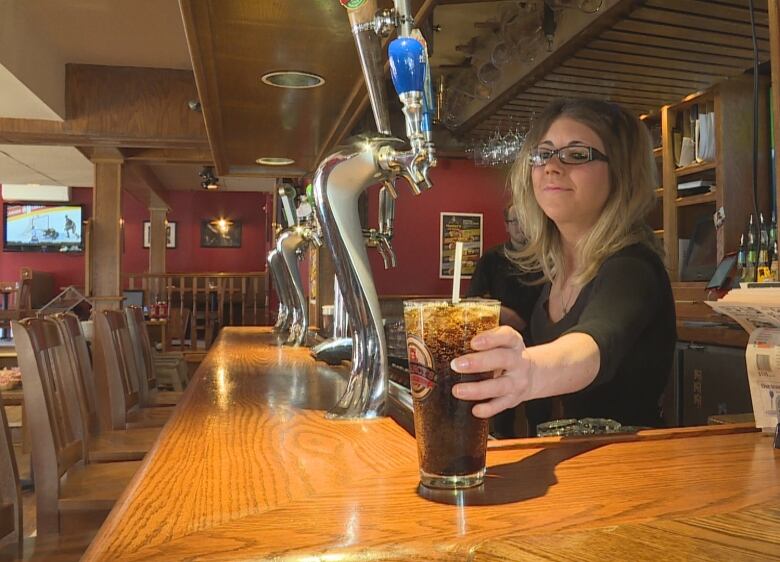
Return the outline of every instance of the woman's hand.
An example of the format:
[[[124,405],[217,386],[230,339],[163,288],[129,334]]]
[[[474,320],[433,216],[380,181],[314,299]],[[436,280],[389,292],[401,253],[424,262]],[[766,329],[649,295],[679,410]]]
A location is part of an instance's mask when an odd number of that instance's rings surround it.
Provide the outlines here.
[[[461,383],[454,386],[452,392],[456,398],[467,400],[489,400],[474,406],[472,411],[475,417],[488,418],[503,410],[510,408],[532,397],[530,393],[533,379],[533,365],[525,356],[526,347],[520,334],[508,326],[502,326],[481,333],[472,338],[471,345],[475,352],[454,359],[451,364],[452,369],[460,373],[470,373],[493,372],[493,378],[473,383]]]

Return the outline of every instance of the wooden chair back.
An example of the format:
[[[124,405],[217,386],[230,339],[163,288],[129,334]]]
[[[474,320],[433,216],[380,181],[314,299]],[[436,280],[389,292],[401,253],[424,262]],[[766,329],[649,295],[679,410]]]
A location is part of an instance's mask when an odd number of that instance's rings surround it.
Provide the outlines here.
[[[52,317],[58,328],[67,350],[71,363],[75,386],[78,393],[83,425],[86,429],[85,442],[89,436],[97,436],[100,432],[97,406],[95,380],[89,348],[80,321],[75,314],[70,312],[57,314]]]
[[[151,402],[150,392],[157,388],[157,380],[154,363],[152,347],[142,308],[137,306],[129,306],[124,309],[127,324],[131,339],[136,366],[135,372],[140,393],[140,403],[148,406]]]
[[[5,412],[0,399],[0,540],[12,534],[17,544],[20,548],[23,536],[22,527],[22,507],[18,468],[15,459],[10,430]]]
[[[60,478],[75,464],[86,461],[83,443],[83,429],[74,380],[68,353],[57,326],[53,320],[42,318],[28,318],[12,324],[24,391],[25,409],[32,439],[32,464],[36,496],[37,521],[39,529],[57,529],[59,525],[58,499],[60,495]]]
[[[166,333],[166,349],[171,350],[185,347],[185,339],[191,317],[191,312],[189,308],[182,308],[174,307],[169,312],[168,323]]]
[[[95,328],[98,345],[104,361],[105,373],[109,396],[111,424],[112,429],[126,429],[128,412],[139,406],[139,391],[136,377],[133,373],[136,368],[133,348],[124,314],[117,310],[103,310],[95,313]]]
[[[31,314],[32,305],[31,304],[31,285],[32,279],[28,276],[22,276],[19,282],[19,285],[16,292],[14,302],[9,306],[26,314]]]

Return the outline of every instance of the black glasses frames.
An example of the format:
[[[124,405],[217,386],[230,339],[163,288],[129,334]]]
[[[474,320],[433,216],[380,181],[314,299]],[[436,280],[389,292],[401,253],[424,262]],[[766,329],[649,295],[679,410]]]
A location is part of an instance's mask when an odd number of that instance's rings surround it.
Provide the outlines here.
[[[530,164],[534,167],[545,166],[555,155],[562,164],[571,165],[581,165],[596,160],[608,162],[607,156],[597,149],[593,147],[582,145],[571,145],[555,149],[551,148],[539,147],[532,149],[529,156]]]

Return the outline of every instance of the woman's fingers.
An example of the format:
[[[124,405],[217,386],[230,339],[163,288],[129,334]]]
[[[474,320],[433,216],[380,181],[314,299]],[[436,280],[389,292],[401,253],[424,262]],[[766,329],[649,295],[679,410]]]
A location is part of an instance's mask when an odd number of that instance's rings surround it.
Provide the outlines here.
[[[520,353],[515,349],[501,347],[469,354],[454,359],[451,363],[451,368],[455,371],[461,373],[477,373],[488,372],[496,370],[506,370],[512,368],[516,368],[522,360]]]
[[[517,405],[517,403],[512,395],[503,395],[486,402],[481,403],[476,405],[472,408],[472,412],[475,417],[482,418],[488,418],[493,416],[502,411]]]
[[[522,349],[525,347],[522,336],[515,330],[509,326],[501,326],[479,333],[471,340],[471,348],[478,351],[492,349],[498,347],[505,347],[515,349]]]
[[[466,400],[483,400],[497,397],[508,394],[513,390],[513,384],[510,378],[505,376],[499,376],[499,377],[471,383],[462,383],[454,385],[452,392],[456,398]]]

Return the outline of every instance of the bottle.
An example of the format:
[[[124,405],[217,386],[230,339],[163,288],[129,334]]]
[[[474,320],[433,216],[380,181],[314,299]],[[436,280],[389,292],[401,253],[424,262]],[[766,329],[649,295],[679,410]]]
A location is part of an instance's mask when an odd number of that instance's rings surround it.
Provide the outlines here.
[[[754,282],[756,278],[757,252],[757,239],[754,226],[754,218],[752,214],[750,214],[747,232],[746,251],[746,265],[744,269],[744,274],[742,278],[742,282]]]
[[[759,213],[759,241],[760,243],[758,253],[759,265],[769,267],[771,264],[769,240],[769,232],[763,217],[763,213]]]
[[[770,263],[774,261],[776,257],[777,235],[777,222],[776,211],[773,209],[769,226],[768,232],[769,246],[769,250],[770,254],[769,259]]]
[[[771,276],[770,280],[776,282],[780,280],[780,266],[778,262],[778,248],[777,241],[775,241],[772,247],[772,253],[770,269]]]
[[[744,279],[745,274],[745,270],[747,266],[747,255],[744,232],[740,237],[740,239],[737,257],[737,275],[740,280]]]

